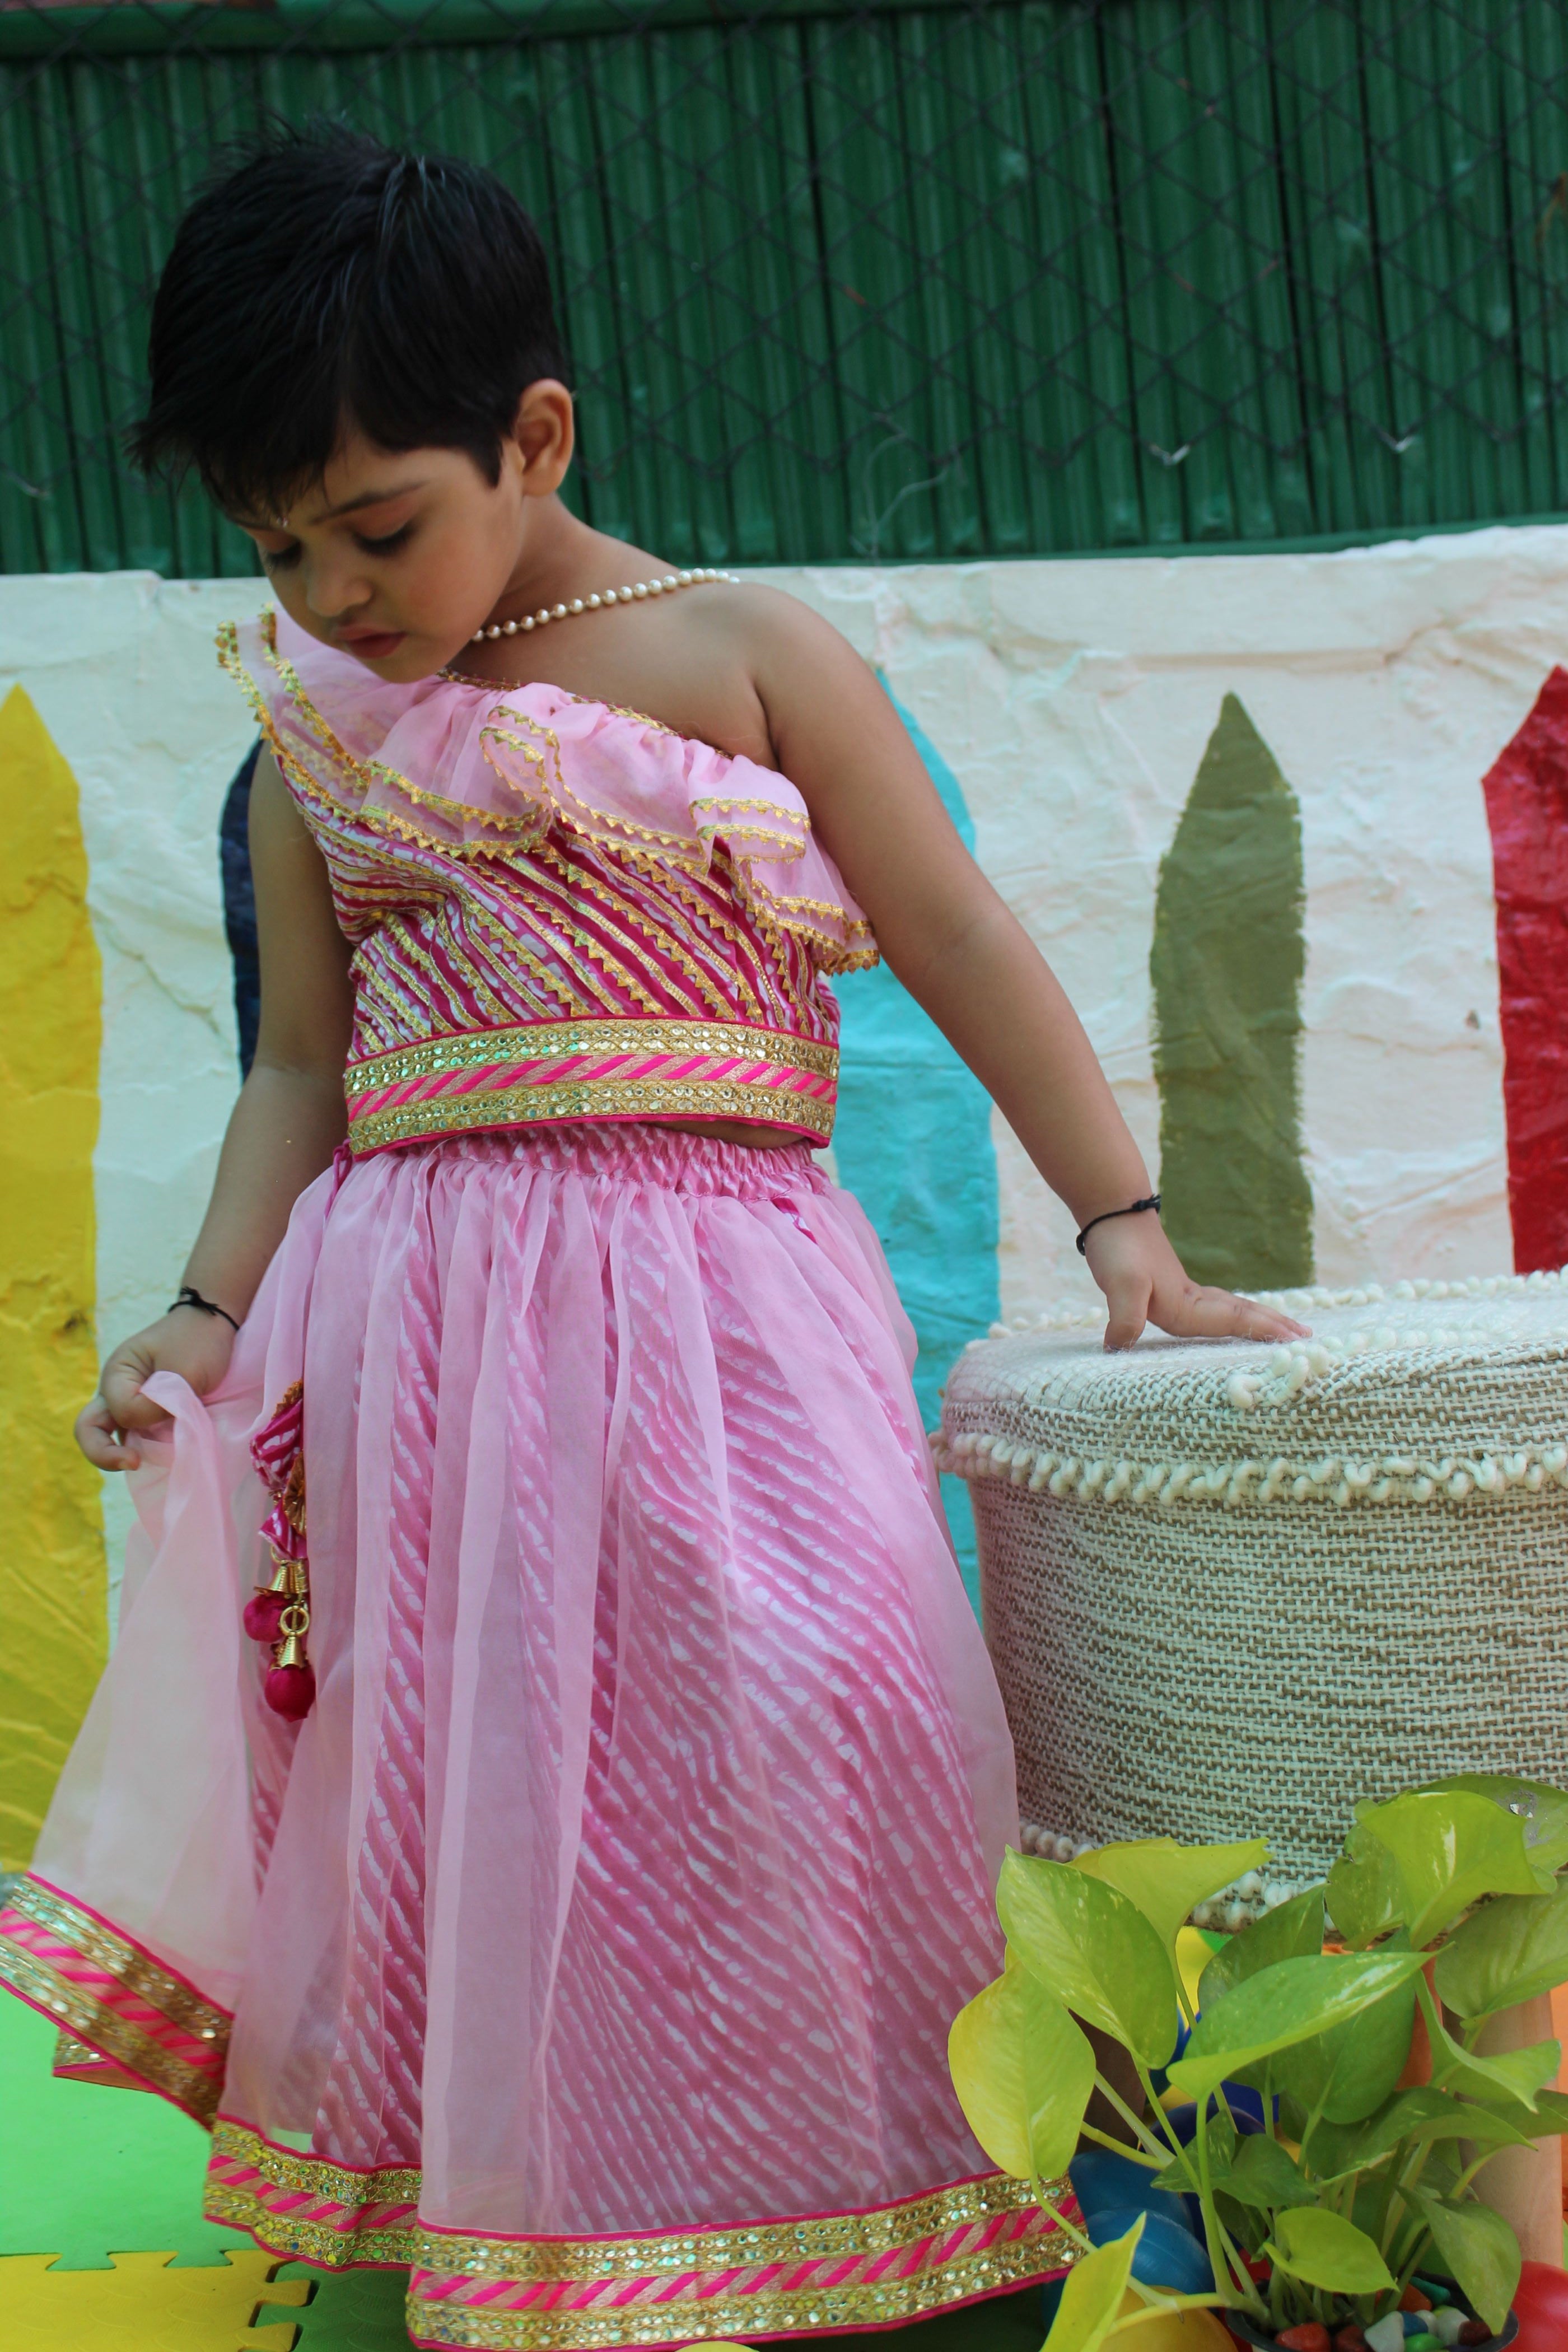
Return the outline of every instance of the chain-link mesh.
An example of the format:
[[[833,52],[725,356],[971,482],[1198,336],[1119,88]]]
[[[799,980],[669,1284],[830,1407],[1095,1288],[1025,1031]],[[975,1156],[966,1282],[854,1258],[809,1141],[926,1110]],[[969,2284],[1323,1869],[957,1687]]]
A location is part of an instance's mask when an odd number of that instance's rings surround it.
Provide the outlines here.
[[[389,138],[489,163],[538,217],[550,243],[582,397],[577,501],[597,524],[682,562],[900,559],[1283,540],[1549,512],[1563,503],[1568,456],[1559,402],[1568,371],[1568,21],[1559,0],[973,0],[958,6],[843,0],[288,0],[275,5],[0,4],[0,560],[8,570],[145,566],[190,576],[252,568],[248,546],[200,500],[138,484],[119,457],[116,436],[139,404],[148,293],[175,220],[218,145],[273,116],[336,115]]]

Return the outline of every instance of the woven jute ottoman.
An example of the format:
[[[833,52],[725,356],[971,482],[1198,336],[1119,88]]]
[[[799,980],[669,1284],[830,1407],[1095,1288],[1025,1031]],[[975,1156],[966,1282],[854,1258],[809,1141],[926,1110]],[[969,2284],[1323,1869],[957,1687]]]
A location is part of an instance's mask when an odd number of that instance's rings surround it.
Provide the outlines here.
[[[1199,1923],[1236,1927],[1332,1863],[1357,1801],[1454,1771],[1494,1770],[1568,1785],[1568,1286],[1555,1275],[1279,1294],[1278,1304],[1313,1328],[1311,1339],[1280,1348],[1146,1339],[1128,1354],[1105,1356],[1099,1313],[1061,1316],[972,1345],[951,1374],[936,1451],[939,1465],[972,1482],[986,1630],[1016,1744],[1026,1846],[1062,1858],[1087,1843],[1162,1834],[1194,1843],[1267,1835],[1271,1871],[1226,1891]]]

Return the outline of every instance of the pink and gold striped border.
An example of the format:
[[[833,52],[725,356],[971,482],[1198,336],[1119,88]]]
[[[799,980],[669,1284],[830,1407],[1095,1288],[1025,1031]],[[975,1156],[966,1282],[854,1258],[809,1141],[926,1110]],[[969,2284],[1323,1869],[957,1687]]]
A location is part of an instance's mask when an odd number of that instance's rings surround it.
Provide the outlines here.
[[[428,1039],[352,1064],[344,1075],[352,1150],[360,1154],[441,1134],[567,1119],[709,1118],[751,1121],[826,1139],[833,1125],[838,1059],[836,1046],[791,1034],[718,1021],[609,1020],[551,1022]]]
[[[882,2208],[673,2233],[638,2233],[595,2238],[481,2236],[433,2229],[418,2218],[419,2173],[409,2167],[362,2171],[293,2154],[226,2117],[216,2123],[205,2206],[208,2218],[247,2230],[270,2251],[331,2268],[370,2264],[409,2267],[408,2329],[418,2346],[495,2347],[495,2352],[610,2352],[615,2347],[675,2345],[742,2331],[749,2337],[889,2327],[1043,2278],[1066,2267],[1073,2256],[1027,2183],[989,2174]],[[1070,2210],[1070,2189],[1061,2181],[1047,2192]]]
[[[221,2095],[231,2019],[183,1979],[78,1900],[30,1874],[16,1882],[0,1916],[0,1981],[90,2050],[210,2126]]]

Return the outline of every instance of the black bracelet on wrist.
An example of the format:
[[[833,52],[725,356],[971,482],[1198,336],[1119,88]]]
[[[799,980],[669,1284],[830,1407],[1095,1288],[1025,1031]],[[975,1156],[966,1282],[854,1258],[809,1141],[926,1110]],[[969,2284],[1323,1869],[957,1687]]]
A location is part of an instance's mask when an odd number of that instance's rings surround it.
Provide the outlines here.
[[[237,1333],[241,1328],[239,1322],[219,1305],[205,1298],[193,1286],[183,1286],[168,1311],[183,1306],[192,1307],[212,1317],[221,1318]]]
[[[1086,1237],[1100,1224],[1111,1219],[1151,1211],[1158,1214],[1162,1206],[1162,1195],[1156,1194],[1131,1203],[1124,1207],[1103,1213],[1089,1220],[1077,1234],[1076,1246],[1079,1255],[1086,1255]]]

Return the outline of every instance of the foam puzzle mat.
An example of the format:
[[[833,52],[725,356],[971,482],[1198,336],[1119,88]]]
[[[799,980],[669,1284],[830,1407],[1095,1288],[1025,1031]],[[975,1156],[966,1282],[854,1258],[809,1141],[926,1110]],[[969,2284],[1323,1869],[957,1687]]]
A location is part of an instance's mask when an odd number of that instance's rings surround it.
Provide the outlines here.
[[[0,1997],[0,2341],[5,2352],[406,2352],[402,2274],[373,2272],[327,2277],[258,2251],[243,2234],[205,2222],[199,2215],[205,2137],[195,2124],[151,2095],[52,2078],[53,2027],[14,1999]],[[887,2347],[887,2352],[1037,2352],[1042,2335],[1040,2294],[1033,2290],[887,2334],[818,2339],[819,2347]]]

